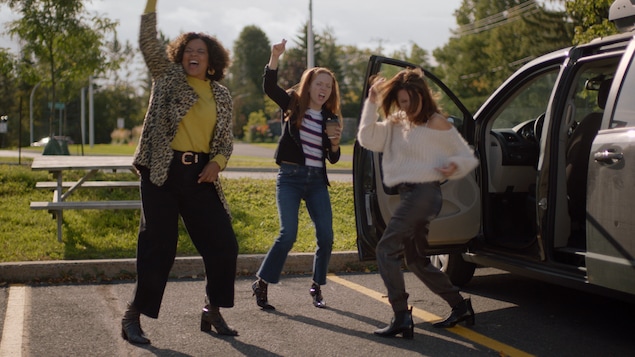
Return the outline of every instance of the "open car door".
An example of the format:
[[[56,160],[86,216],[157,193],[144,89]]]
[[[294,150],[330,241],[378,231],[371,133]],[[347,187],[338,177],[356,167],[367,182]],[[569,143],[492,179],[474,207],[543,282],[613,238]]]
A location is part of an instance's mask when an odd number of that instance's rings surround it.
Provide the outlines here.
[[[382,179],[381,154],[364,149],[356,142],[354,147],[353,166],[354,201],[357,232],[357,243],[360,260],[375,260],[375,248],[388,222],[401,199],[396,190],[383,184]],[[439,216],[431,222],[428,240],[431,254],[446,254],[464,251],[468,242],[477,235],[480,229],[480,192],[476,179],[475,172],[459,180],[446,181],[442,183],[443,205]],[[449,119],[470,145],[473,145],[474,123],[471,115],[454,94],[435,76],[423,68],[430,88],[439,95],[438,101],[441,107],[449,115]],[[390,78],[402,69],[409,67],[420,67],[410,63],[378,56],[371,56],[368,64],[363,93],[362,106],[368,94],[370,77],[374,75]]]

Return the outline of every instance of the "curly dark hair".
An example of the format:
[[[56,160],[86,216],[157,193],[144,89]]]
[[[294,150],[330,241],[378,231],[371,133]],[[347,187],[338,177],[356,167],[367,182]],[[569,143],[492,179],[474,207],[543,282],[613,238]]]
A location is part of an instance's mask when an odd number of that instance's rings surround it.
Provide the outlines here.
[[[209,69],[213,69],[213,74],[210,74],[207,70],[206,77],[211,80],[219,81],[225,77],[225,70],[230,66],[230,59],[228,50],[226,50],[218,39],[209,35],[202,33],[188,32],[180,35],[174,40],[167,45],[167,55],[169,60],[176,63],[181,63],[186,45],[191,41],[195,39],[200,39],[205,42],[208,50],[208,55]]]

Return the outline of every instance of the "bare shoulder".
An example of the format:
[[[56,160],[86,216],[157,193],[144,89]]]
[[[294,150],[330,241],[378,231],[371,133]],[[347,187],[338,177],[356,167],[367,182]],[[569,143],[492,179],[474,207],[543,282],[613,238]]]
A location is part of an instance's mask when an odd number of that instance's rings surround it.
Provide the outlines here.
[[[436,113],[429,119],[427,127],[431,129],[438,130],[444,130],[442,131],[450,130],[453,126],[444,116],[438,113]]]

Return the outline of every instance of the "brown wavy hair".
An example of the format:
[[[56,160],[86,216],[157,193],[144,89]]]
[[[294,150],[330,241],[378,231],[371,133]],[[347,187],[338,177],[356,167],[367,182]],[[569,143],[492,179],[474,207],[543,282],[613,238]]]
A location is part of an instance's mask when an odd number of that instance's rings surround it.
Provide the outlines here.
[[[407,68],[400,71],[394,76],[381,84],[378,89],[380,101],[380,109],[386,118],[389,118],[391,114],[400,110],[398,99],[398,91],[405,90],[408,94],[410,101],[409,107],[404,110],[408,120],[414,124],[419,125],[425,124],[436,112],[445,116],[436,101],[438,96],[431,90],[426,81],[423,71],[419,68]],[[421,111],[415,115],[420,103],[421,103]],[[393,120],[401,120],[401,117],[392,116]]]
[[[334,74],[331,70],[323,67],[314,67],[303,71],[300,82],[287,91],[291,98],[287,111],[285,113],[285,120],[289,120],[293,115],[297,115],[296,127],[301,127],[302,121],[302,117],[299,115],[303,115],[309,107],[310,99],[309,89],[313,79],[320,74],[328,74],[332,79],[332,92],[327,100],[322,107],[341,118],[340,107],[340,97],[339,86]]]
[[[229,52],[224,48],[219,40],[209,35],[202,33],[188,32],[180,35],[174,40],[167,45],[167,55],[169,60],[176,63],[181,63],[186,45],[191,41],[195,39],[201,39],[206,45],[208,52],[208,71],[206,71],[206,77],[211,80],[215,81],[219,81],[224,78],[226,69],[230,66],[230,61]],[[211,75],[209,70],[214,73]]]

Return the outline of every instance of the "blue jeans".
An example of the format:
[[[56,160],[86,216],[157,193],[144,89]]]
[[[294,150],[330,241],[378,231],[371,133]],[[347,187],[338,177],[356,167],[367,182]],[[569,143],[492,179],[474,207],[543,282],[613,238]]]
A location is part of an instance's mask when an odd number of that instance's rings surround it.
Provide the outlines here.
[[[326,284],[326,277],[333,244],[332,211],[328,189],[324,179],[323,168],[309,167],[282,163],[280,167],[277,178],[276,191],[276,196],[280,225],[279,235],[265,257],[257,274],[258,277],[269,283],[278,283],[287,256],[297,238],[299,209],[302,198],[305,202],[308,212],[315,226],[316,232],[317,246],[313,263],[313,281],[320,285]]]

